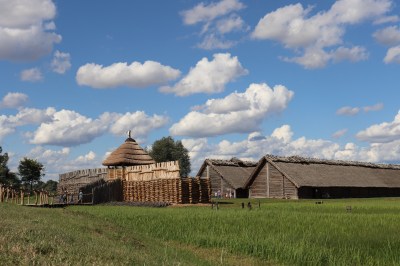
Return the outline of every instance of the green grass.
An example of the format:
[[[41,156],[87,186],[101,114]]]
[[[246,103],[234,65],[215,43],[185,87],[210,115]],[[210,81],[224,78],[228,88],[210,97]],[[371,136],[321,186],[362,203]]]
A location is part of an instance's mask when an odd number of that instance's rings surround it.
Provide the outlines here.
[[[26,264],[32,260],[39,264],[82,264],[173,265],[372,265],[400,265],[400,199],[377,199],[327,200],[318,205],[313,201],[262,200],[260,209],[257,201],[253,201],[253,210],[241,209],[241,200],[222,200],[218,210],[200,206],[157,208],[117,206],[75,206],[64,209],[46,209],[22,207],[12,204],[0,204],[0,243],[7,243],[0,246],[0,260],[13,264]],[[352,206],[352,212],[346,211],[346,206]]]

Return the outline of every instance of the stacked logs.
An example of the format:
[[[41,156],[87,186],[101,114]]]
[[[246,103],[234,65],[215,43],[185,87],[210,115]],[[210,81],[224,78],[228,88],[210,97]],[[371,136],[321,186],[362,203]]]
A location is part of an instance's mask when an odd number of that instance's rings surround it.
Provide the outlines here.
[[[145,181],[123,181],[123,195],[124,201],[131,202],[157,202],[178,203],[182,204],[189,203],[208,203],[210,200],[210,185],[208,179],[192,178],[176,178],[172,179],[157,179]]]

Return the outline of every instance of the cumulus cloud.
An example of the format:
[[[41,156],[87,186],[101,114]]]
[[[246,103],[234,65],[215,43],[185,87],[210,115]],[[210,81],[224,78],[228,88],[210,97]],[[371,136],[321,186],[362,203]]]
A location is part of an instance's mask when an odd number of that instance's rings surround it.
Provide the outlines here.
[[[138,111],[133,113],[128,112],[123,115],[117,115],[115,121],[109,130],[116,135],[122,135],[129,130],[133,130],[132,131],[135,137],[144,137],[148,135],[152,131],[156,129],[165,126],[169,122],[169,118],[165,116],[157,115],[150,116],[142,111]]]
[[[138,62],[134,62],[129,65],[126,63],[115,63],[109,66],[105,66],[92,63],[81,66],[78,70],[76,75],[76,79],[79,85],[84,85],[102,89],[123,86],[135,88],[141,88],[156,85],[164,84],[171,80],[177,79],[180,75],[180,71],[169,66],[165,66],[157,62],[151,61],[147,61],[143,63]]]
[[[23,61],[35,60],[50,53],[53,49],[53,45],[61,41],[61,36],[53,32],[55,25],[51,20],[56,16],[56,8],[54,4],[51,0],[28,0],[14,1],[0,0],[0,53],[0,60]]]
[[[24,108],[20,109],[16,115],[10,115],[8,116],[4,115],[0,115],[0,140],[6,136],[10,134],[14,133],[16,128],[21,126],[33,124],[34,125],[39,124],[46,121],[50,121],[52,114],[56,111],[52,108],[48,108],[43,110],[31,108]]]
[[[356,137],[360,140],[365,141],[372,143],[386,143],[394,141],[400,140],[400,111],[395,117],[392,122],[384,122],[380,124],[376,124],[369,127],[368,128],[357,133]]]
[[[373,35],[376,40],[380,43],[382,44],[390,47],[387,52],[386,55],[383,60],[386,64],[393,63],[400,63],[400,30],[398,26],[390,26],[383,29],[376,31]]]
[[[110,120],[109,121],[110,116],[106,115],[102,115],[97,119],[88,118],[74,111],[64,109],[53,114],[53,118],[52,121],[42,123],[34,133],[33,138],[30,142],[33,144],[37,144],[44,145],[42,144],[64,146],[74,146],[92,141],[95,138],[103,134],[107,131]]]
[[[290,125],[284,125],[275,129],[271,135],[264,136],[259,132],[250,133],[247,139],[235,141],[222,140],[216,143],[209,143],[208,139],[204,138],[196,139],[183,139],[182,143],[188,150],[192,161],[193,175],[197,172],[205,158],[229,159],[233,157],[239,157],[240,159],[257,161],[263,156],[267,154],[271,154],[283,156],[288,156],[297,155],[307,157],[326,159],[363,161],[376,162],[398,162],[400,159],[400,139],[389,143],[379,143],[371,144],[365,147],[358,146],[353,143],[347,143],[342,146],[337,143],[328,140],[318,139],[308,139],[304,137],[293,139],[294,134],[291,129]]]
[[[70,55],[69,53],[65,53],[58,51],[57,50],[54,54],[53,59],[51,63],[51,67],[53,72],[55,72],[59,74],[63,74],[68,70],[69,70],[71,66],[70,59]]]
[[[374,38],[380,43],[384,45],[390,46],[400,44],[400,30],[398,26],[390,26],[383,29],[376,31],[373,35]]]
[[[285,109],[295,93],[280,85],[271,88],[266,84],[251,84],[244,93],[235,92],[222,99],[214,99],[208,100],[203,106],[196,108],[199,110],[190,112],[177,123],[170,128],[171,135],[177,135],[195,137],[200,137],[221,135],[231,133],[242,133],[256,131],[264,119],[273,114],[281,112]]]
[[[203,24],[200,36],[203,40],[196,46],[199,48],[208,50],[217,49],[227,49],[233,46],[238,42],[235,41],[227,40],[225,36],[230,33],[235,32],[243,32],[248,30],[249,28],[240,16],[235,12],[239,11],[246,6],[238,0],[223,0],[216,3],[214,2],[207,4],[202,2],[191,9],[187,10],[181,12],[184,24],[187,25]]]
[[[185,96],[196,93],[216,93],[224,91],[226,84],[235,80],[239,77],[248,73],[248,72],[241,64],[236,56],[232,56],[228,53],[213,54],[213,60],[209,61],[206,57],[202,58],[196,65],[196,66],[190,69],[189,73],[173,86],[164,86],[160,88],[160,91],[166,93],[173,93],[179,96]]]
[[[71,148],[62,148],[58,150],[47,149],[42,146],[37,146],[27,153],[28,158],[29,157],[37,160],[43,163],[45,167],[46,171],[46,175],[43,180],[47,180],[51,179],[57,181],[59,180],[59,174],[76,170],[97,168],[102,167],[101,163],[101,159],[97,156],[95,152],[91,151],[85,154],[77,156],[76,158],[70,158],[71,152]]]
[[[391,0],[369,0],[365,1],[351,0],[339,0],[334,3],[329,10],[319,12],[315,15],[311,15],[312,7],[304,8],[300,3],[286,6],[278,9],[265,15],[258,23],[251,35],[253,39],[270,40],[278,41],[283,44],[285,48],[301,53],[301,55],[293,58],[282,58],[286,61],[298,63],[306,68],[319,68],[323,67],[330,61],[337,62],[343,60],[357,61],[364,60],[369,56],[364,47],[359,46],[351,47],[338,46],[343,43],[343,37],[346,31],[347,26],[382,17],[391,9]]]
[[[211,3],[208,5],[206,5],[202,2],[191,9],[183,11],[181,13],[183,20],[186,25],[190,25],[195,24],[201,22],[206,22],[214,20],[216,18],[244,8],[244,5],[240,1],[236,0],[223,0],[217,3]]]
[[[0,102],[0,109],[4,108],[8,108],[13,109],[23,106],[28,100],[28,96],[26,94],[20,93],[15,93],[9,92],[11,93],[7,93]]]
[[[27,69],[22,71],[20,74],[20,79],[23,81],[31,82],[35,82],[43,80],[43,76],[40,70],[41,69],[35,68],[30,68],[32,69]]]

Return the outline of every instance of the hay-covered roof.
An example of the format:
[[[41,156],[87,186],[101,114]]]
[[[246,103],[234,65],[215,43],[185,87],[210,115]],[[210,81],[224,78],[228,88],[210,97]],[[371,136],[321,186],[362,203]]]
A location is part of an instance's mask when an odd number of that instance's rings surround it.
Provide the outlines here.
[[[243,161],[237,158],[233,158],[229,160],[211,159],[206,159],[203,164],[198,173],[197,176],[201,176],[201,173],[206,169],[204,168],[208,165],[214,169],[222,178],[234,188],[236,189],[240,188],[244,188],[246,181],[257,165],[257,162],[247,161]]]
[[[135,140],[129,137],[125,141],[122,145],[121,145],[115,150],[103,161],[103,165],[108,166],[127,166],[142,165],[146,165],[155,163],[155,161],[150,157],[148,153],[143,150],[136,142]]]
[[[278,169],[281,173],[294,183],[298,187],[306,186],[313,187],[380,187],[384,188],[391,187],[400,187],[400,165],[382,164],[375,164],[367,162],[361,162],[334,160],[325,160],[321,159],[305,158],[297,156],[287,157],[281,157],[270,155],[265,155],[259,162],[259,164],[248,180],[247,185],[249,185],[258,173],[258,170],[267,162]]]

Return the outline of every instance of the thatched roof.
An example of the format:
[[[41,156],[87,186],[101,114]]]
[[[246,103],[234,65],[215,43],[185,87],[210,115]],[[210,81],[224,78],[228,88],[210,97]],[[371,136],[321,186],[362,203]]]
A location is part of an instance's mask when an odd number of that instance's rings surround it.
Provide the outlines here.
[[[115,150],[103,161],[103,165],[108,166],[127,166],[142,165],[146,165],[155,163],[155,161],[137,144],[135,140],[129,137],[125,141],[124,143]]]
[[[218,175],[234,188],[236,189],[240,188],[244,188],[246,181],[257,165],[257,162],[245,161],[240,160],[236,158],[233,158],[229,160],[210,159],[206,159],[198,172],[197,176],[201,176],[207,165],[217,172]]]
[[[258,166],[251,175],[246,185],[250,185],[261,168],[268,162],[290,180],[298,187],[306,186],[311,187],[379,187],[383,188],[392,187],[400,187],[400,165],[380,164],[376,164],[365,162],[360,162],[333,160],[329,160],[306,158],[297,156],[287,157],[279,157],[271,155],[265,155],[259,162]]]

